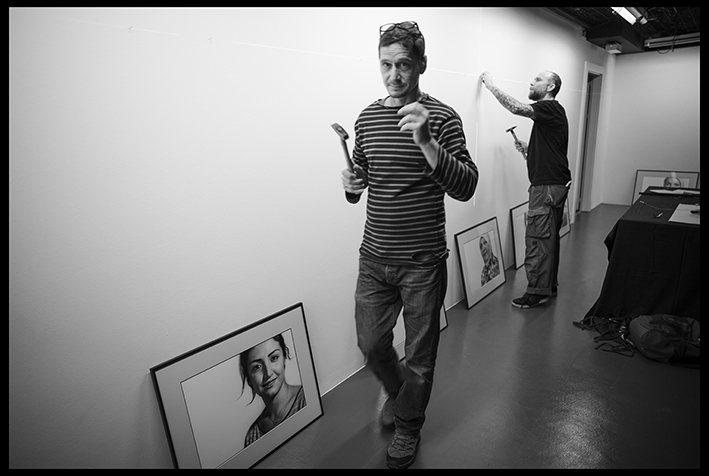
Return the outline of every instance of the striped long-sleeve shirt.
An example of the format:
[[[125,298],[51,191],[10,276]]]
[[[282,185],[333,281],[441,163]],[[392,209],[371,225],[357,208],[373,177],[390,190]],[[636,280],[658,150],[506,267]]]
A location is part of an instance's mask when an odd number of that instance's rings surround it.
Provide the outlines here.
[[[427,95],[419,102],[430,111],[429,122],[432,136],[440,145],[437,167],[432,171],[418,145],[414,143],[411,131],[401,131],[397,124],[403,118],[396,113],[401,107],[386,107],[381,100],[370,105],[362,111],[355,124],[355,142],[352,160],[368,173],[367,215],[360,254],[378,261],[396,264],[412,264],[419,263],[412,257],[420,253],[444,258],[448,252],[446,239],[444,197],[446,193],[456,200],[467,201],[473,196],[478,182],[478,171],[468,152],[460,117],[451,107]]]

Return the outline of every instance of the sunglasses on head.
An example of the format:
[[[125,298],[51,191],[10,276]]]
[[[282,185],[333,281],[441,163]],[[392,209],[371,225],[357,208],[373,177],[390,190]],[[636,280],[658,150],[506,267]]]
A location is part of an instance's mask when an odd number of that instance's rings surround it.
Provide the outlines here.
[[[388,23],[381,26],[379,30],[380,32],[380,36],[387,32],[390,32],[396,29],[400,29],[417,36],[422,36],[422,35],[416,22],[412,21],[405,21],[407,22],[395,23]]]

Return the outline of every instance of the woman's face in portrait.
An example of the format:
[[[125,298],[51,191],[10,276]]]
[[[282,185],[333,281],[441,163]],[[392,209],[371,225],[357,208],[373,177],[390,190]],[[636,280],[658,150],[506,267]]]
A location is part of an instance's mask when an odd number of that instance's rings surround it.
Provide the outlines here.
[[[248,377],[255,392],[261,396],[275,396],[283,385],[285,377],[285,360],[283,350],[277,341],[273,339],[270,339],[250,349],[247,362]]]
[[[484,237],[480,237],[479,244],[481,255],[485,263],[490,259],[490,247],[488,242]]]
[[[680,188],[682,184],[681,183],[678,177],[666,177],[663,184],[664,188],[669,189],[671,189]]]

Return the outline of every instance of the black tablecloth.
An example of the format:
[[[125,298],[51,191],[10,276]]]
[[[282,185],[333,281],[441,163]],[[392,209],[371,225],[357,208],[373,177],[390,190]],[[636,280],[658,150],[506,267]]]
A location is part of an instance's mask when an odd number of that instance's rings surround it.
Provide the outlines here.
[[[609,262],[599,298],[585,316],[630,318],[642,315],[667,314],[699,320],[700,282],[700,226],[695,224],[682,224],[668,221],[678,204],[699,204],[699,196],[654,194],[651,186],[617,222],[604,241],[607,248]]]

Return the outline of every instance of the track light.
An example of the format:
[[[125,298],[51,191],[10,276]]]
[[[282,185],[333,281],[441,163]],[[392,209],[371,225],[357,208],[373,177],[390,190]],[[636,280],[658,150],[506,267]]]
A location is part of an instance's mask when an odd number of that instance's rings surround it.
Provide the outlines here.
[[[642,11],[635,7],[626,7],[629,12],[636,18],[636,21],[642,25],[646,24],[648,20],[647,19],[642,12]]]
[[[611,7],[613,10],[625,20],[632,25],[637,21],[637,19],[635,15],[625,7]]]
[[[644,15],[638,8],[634,7],[611,7],[615,12],[632,25],[638,22],[642,25],[646,24],[647,20]]]

